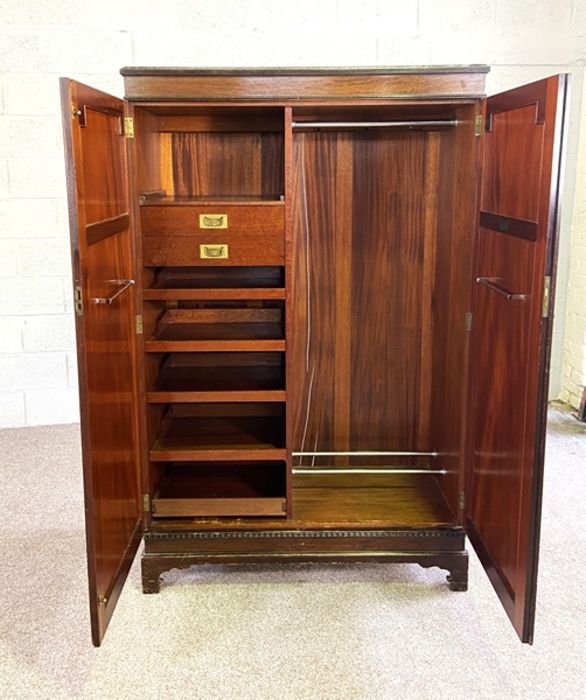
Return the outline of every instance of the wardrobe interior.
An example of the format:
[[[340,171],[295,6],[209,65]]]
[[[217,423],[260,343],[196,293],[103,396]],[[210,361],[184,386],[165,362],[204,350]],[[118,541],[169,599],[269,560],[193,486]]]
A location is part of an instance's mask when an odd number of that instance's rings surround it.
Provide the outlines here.
[[[376,522],[415,526],[458,524],[465,473],[464,433],[477,173],[476,101],[421,103],[268,106],[142,103],[134,105],[134,192],[143,325],[144,465],[153,518],[230,518],[323,523]]]

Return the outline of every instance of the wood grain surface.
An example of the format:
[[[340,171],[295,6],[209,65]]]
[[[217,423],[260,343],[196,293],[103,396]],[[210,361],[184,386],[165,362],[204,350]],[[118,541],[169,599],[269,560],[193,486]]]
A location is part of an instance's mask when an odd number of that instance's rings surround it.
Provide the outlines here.
[[[137,434],[136,355],[134,328],[135,291],[132,287],[110,304],[95,304],[91,300],[112,293],[116,280],[133,279],[133,232],[130,226],[126,145],[121,128],[125,108],[122,101],[81,84],[63,79],[61,85],[64,137],[68,162],[67,171],[74,285],[80,289],[82,310],[76,314],[77,349],[78,353],[84,482],[91,623],[94,645],[100,644],[139,543],[142,530],[142,504],[139,485],[140,466]],[[115,220],[124,225],[108,226],[102,222]]]
[[[255,99],[270,100],[294,100],[300,97],[328,100],[339,98],[347,99],[368,98],[418,98],[449,97],[458,98],[484,95],[485,69],[480,68],[477,72],[459,72],[455,70],[451,73],[414,73],[401,74],[390,69],[377,72],[375,69],[358,74],[354,72],[337,74],[335,70],[326,71],[321,75],[255,75],[252,70],[250,74],[230,75],[220,75],[184,72],[167,75],[146,74],[142,75],[125,75],[125,95],[129,100],[176,99],[225,99],[246,101]]]
[[[561,143],[565,100],[565,76],[557,76],[497,96],[487,101],[487,113],[493,114],[484,142],[482,203],[494,207],[499,215],[531,217],[538,226],[534,240],[480,227],[475,276],[493,279],[501,288],[525,298],[511,299],[486,286],[475,285],[471,396],[470,508],[468,514],[471,539],[522,641],[532,641],[535,606],[547,392],[547,371],[551,341],[552,299],[544,309],[543,299],[545,276],[552,274],[557,232]]]
[[[171,156],[174,187],[174,194],[182,196],[245,195],[261,196],[265,195],[278,196],[283,193],[283,132],[231,133],[192,133],[178,132],[172,134]]]
[[[422,366],[429,367],[429,347],[423,342],[430,329],[430,287],[425,292],[424,277],[429,270],[435,239],[435,198],[426,193],[437,187],[437,135],[424,133],[392,134],[383,131],[371,133],[299,133],[294,136],[294,264],[295,296],[292,359],[297,380],[293,397],[294,451],[340,450],[415,450],[429,442],[429,412],[430,391],[429,374],[422,383]]]
[[[460,122],[459,128],[441,134],[438,192],[437,238],[433,276],[433,318],[431,378],[432,386],[430,410],[430,444],[438,454],[437,463],[448,472],[441,478],[441,487],[452,512],[463,524],[464,516],[460,495],[464,492],[465,458],[465,446],[469,390],[467,365],[470,332],[466,330],[466,314],[472,311],[471,287],[475,239],[473,234],[477,215],[477,201],[479,154],[479,137],[475,135],[475,116],[480,106],[472,105],[458,108],[456,116]]]

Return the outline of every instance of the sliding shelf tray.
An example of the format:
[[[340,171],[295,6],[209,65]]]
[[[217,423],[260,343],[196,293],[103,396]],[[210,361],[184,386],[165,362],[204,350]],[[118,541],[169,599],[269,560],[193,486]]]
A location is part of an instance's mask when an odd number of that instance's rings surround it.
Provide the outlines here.
[[[284,517],[286,510],[284,462],[239,462],[227,464],[192,464],[170,465],[158,491],[152,501],[152,512],[154,517],[253,516],[271,516]]]
[[[175,340],[164,340],[150,339],[145,342],[145,350],[148,352],[191,352],[208,351],[219,352],[242,351],[250,352],[259,351],[285,351],[285,340],[195,340],[187,341]]]
[[[179,267],[177,268],[163,268],[159,271],[153,285],[143,291],[143,299],[148,300],[188,300],[285,299],[284,278],[284,270],[280,267],[267,267],[199,268]]]
[[[286,451],[284,445],[284,421],[282,407],[278,404],[173,404],[161,424],[159,433],[149,452],[149,459],[154,462],[215,461],[245,460],[249,461],[286,460]]]
[[[213,309],[171,309],[165,312],[158,325],[154,335],[145,342],[145,349],[149,352],[194,351],[220,351],[237,350],[280,351],[285,349],[284,333],[281,308],[265,308]]]
[[[235,354],[227,353],[215,354],[198,353],[171,355],[166,359],[160,369],[154,388],[146,394],[149,403],[240,401],[245,402],[274,402],[285,401],[286,396],[284,388],[284,359],[281,353],[255,353]]]
[[[284,299],[286,295],[284,288],[249,288],[245,287],[239,288],[211,288],[149,288],[144,290],[143,294],[143,298],[148,301],[165,300],[227,300],[248,299],[252,300],[279,299]]]

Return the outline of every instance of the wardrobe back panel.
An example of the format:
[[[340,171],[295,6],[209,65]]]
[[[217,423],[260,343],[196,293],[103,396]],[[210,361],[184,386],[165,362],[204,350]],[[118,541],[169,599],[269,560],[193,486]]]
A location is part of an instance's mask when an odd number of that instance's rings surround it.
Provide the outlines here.
[[[430,352],[432,279],[436,214],[439,134],[420,132],[381,132],[304,132],[295,134],[293,160],[294,182],[293,238],[295,287],[293,360],[295,383],[293,389],[294,451],[430,450],[429,411],[431,384],[431,356]],[[315,459],[313,464],[390,464],[389,458],[326,458]],[[312,458],[297,458],[298,463],[307,464]]]
[[[136,140],[138,192],[159,192],[168,196],[191,197],[211,197],[278,198],[284,191],[283,135],[284,119],[282,108],[237,108],[187,105],[133,106]]]
[[[264,133],[175,133],[171,135],[171,151],[174,194],[178,196],[226,196],[235,195],[253,196],[270,195],[277,196],[283,193],[283,134],[270,132]]]

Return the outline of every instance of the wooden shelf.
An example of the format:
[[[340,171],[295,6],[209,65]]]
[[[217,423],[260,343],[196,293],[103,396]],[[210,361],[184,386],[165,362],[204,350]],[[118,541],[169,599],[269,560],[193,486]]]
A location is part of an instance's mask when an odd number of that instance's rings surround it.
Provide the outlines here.
[[[193,403],[226,401],[233,402],[281,402],[286,400],[286,394],[284,390],[235,390],[224,389],[220,390],[201,391],[203,390],[191,391],[184,390],[168,391],[157,390],[147,393],[147,401],[150,403],[168,403],[179,402],[184,403],[195,402]]]
[[[279,340],[283,338],[282,310],[278,308],[181,308],[167,310],[159,321],[153,340]]]
[[[195,340],[210,341],[271,340],[278,340],[282,338],[282,327],[280,322],[274,323],[232,323],[228,324],[220,323],[178,323],[170,322],[159,328],[153,340],[171,340],[176,341]]]
[[[254,351],[277,351],[286,349],[283,337],[282,309],[276,308],[218,308],[186,309],[169,309],[164,313],[153,336],[145,342],[145,348],[148,352],[223,351],[235,350]]]
[[[183,449],[175,447],[169,449],[159,446],[149,451],[149,459],[153,462],[179,462],[202,461],[236,461],[245,459],[251,461],[286,460],[286,450],[266,448],[258,449],[249,448],[231,449],[215,448],[211,449],[195,448],[187,448]]]
[[[234,351],[249,352],[265,351],[268,352],[280,352],[285,351],[286,345],[284,340],[221,340],[217,341],[207,340],[188,341],[184,340],[164,340],[150,339],[145,342],[145,350],[148,352],[154,352],[158,353],[165,352],[230,352]]]
[[[282,288],[284,284],[284,273],[281,266],[236,266],[221,268],[199,267],[164,267],[158,270],[155,280],[150,289],[180,289],[223,288],[227,289],[238,288]]]
[[[147,394],[147,399],[150,403],[239,401],[246,402],[277,402],[285,400],[283,358],[279,356],[247,353],[244,358],[223,353],[219,356],[210,355],[172,356],[166,360],[159,373],[155,386]]]
[[[285,299],[286,294],[284,288],[199,288],[195,289],[177,288],[166,289],[151,288],[143,290],[143,298],[148,301],[183,300],[254,300]]]
[[[192,411],[195,415],[184,415],[186,408],[174,410],[163,420],[159,433],[149,453],[150,461],[214,461],[245,460],[253,461],[286,459],[283,436],[284,421],[281,415],[267,413],[254,415],[254,407],[249,415],[244,410],[236,415],[213,415],[214,411],[210,407],[210,415],[204,415],[205,406],[195,406]],[[225,410],[229,413],[231,404],[227,404]],[[222,409],[216,408],[215,414]]]
[[[244,266],[219,268],[207,267],[165,267],[160,270],[153,285],[143,291],[143,299],[148,300],[256,300],[285,299],[284,274],[282,267],[254,267]]]
[[[152,503],[152,512],[155,517],[216,516],[270,516],[285,517],[286,510],[284,463],[280,462],[259,463],[242,462],[225,465],[214,464],[174,465],[170,466]]]

